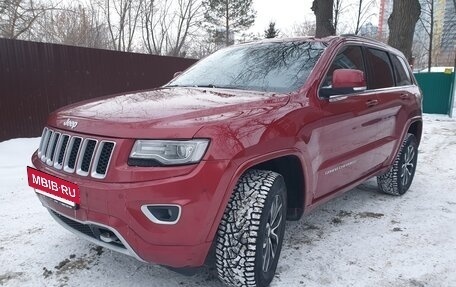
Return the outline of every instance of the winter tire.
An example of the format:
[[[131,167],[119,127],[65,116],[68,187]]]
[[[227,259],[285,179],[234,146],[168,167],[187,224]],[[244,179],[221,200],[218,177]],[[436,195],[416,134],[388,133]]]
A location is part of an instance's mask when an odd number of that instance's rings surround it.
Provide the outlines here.
[[[418,152],[418,143],[416,137],[412,134],[408,133],[406,136],[402,144],[399,152],[391,168],[384,174],[377,177],[377,180],[380,191],[384,193],[397,196],[405,193],[409,188],[413,180],[416,168]]]
[[[280,174],[271,171],[255,170],[249,170],[238,181],[227,206],[219,227],[216,242],[216,264],[219,278],[229,286],[244,287],[257,287],[268,286],[274,276],[281,250],[285,228],[286,210],[286,188],[283,178]]]

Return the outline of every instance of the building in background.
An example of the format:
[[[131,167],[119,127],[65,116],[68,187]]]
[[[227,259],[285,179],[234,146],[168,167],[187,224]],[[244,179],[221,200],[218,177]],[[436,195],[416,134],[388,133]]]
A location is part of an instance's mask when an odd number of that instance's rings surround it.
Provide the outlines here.
[[[361,36],[372,38],[376,38],[378,34],[378,27],[373,25],[370,21],[362,26],[361,27],[358,34]]]
[[[446,0],[445,6],[445,10],[443,19],[443,23],[440,47],[441,51],[438,61],[440,61],[443,63],[448,63],[448,65],[454,64],[456,57],[456,12],[455,1],[450,0]]]
[[[380,0],[379,11],[379,16],[377,34],[377,38],[381,41],[386,42],[389,34],[388,19],[393,9],[393,0]]]
[[[428,63],[431,17],[431,11],[433,6],[433,34],[432,57],[432,66],[453,66],[454,64],[456,49],[456,16],[455,1],[451,0],[419,0],[422,8],[420,19],[416,24],[412,50],[415,58],[414,67],[417,69],[422,69],[427,67]],[[393,6],[393,0],[379,0],[379,18],[377,34],[377,39],[387,43],[389,33],[388,20],[392,12]]]

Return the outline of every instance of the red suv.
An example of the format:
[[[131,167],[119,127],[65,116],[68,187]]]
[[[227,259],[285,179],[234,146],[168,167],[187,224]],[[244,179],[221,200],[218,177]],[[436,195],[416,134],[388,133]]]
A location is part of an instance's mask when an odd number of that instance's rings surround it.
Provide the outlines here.
[[[51,114],[44,129],[39,149],[33,155],[33,168],[28,168],[29,185],[35,188],[39,198],[55,220],[71,231],[99,245],[133,256],[141,260],[176,268],[203,266],[210,250],[214,250],[219,279],[232,286],[267,286],[273,278],[282,246],[286,219],[297,220],[316,206],[376,176],[382,193],[402,195],[410,188],[416,168],[418,147],[422,133],[421,94],[407,62],[399,51],[375,41],[353,36],[341,36],[321,39],[308,38],[267,41],[238,45],[223,49],[200,61],[166,85],[156,89],[95,99],[66,107]]]

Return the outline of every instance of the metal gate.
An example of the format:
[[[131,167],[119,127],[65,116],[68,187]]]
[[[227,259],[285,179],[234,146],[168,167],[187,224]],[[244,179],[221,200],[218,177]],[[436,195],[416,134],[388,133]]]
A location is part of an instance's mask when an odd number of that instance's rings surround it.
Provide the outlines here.
[[[453,99],[453,84],[455,76],[454,73],[433,72],[429,73],[416,73],[415,76],[421,89],[423,92],[423,113],[442,114],[450,114],[450,110],[452,105]]]

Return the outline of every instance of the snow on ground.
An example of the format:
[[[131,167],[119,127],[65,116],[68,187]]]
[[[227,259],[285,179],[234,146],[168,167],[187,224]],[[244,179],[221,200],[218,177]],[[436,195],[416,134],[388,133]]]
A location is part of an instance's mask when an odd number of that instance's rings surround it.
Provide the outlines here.
[[[454,165],[456,161],[456,121],[446,117],[426,115],[417,173],[410,191],[402,197],[394,197],[377,193],[375,180],[370,180],[342,196],[320,207],[298,222],[288,222],[283,249],[276,276],[271,286],[456,286],[456,173]],[[41,205],[31,189],[27,186],[26,169],[31,154],[38,147],[39,139],[15,139],[0,143],[0,179],[3,184],[0,194],[0,285],[13,286],[182,286],[215,287],[223,285],[217,281],[213,268],[203,267],[195,276],[187,277],[158,266],[141,263],[130,257],[103,249],[79,239],[56,223]]]

